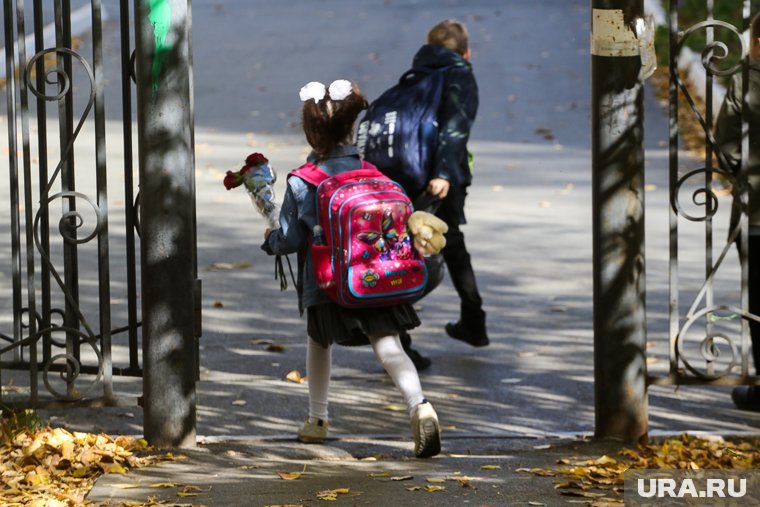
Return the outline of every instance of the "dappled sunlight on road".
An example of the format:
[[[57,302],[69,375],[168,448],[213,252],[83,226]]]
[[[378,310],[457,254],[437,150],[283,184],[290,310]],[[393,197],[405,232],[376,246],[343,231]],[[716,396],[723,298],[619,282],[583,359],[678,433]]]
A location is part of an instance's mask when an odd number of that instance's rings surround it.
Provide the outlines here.
[[[459,302],[448,279],[418,306],[423,325],[412,332],[415,347],[433,360],[433,366],[421,375],[423,389],[438,410],[445,440],[477,435],[534,437],[558,434],[590,434],[594,426],[590,189],[587,154],[582,150],[557,150],[539,161],[536,146],[513,143],[476,142],[481,173],[470,193],[467,224],[464,228],[488,314],[490,346],[479,350],[444,336],[443,324],[457,315]],[[274,262],[259,249],[265,226],[244,192],[225,191],[221,183],[225,169],[236,169],[246,150],[246,135],[198,130],[198,171],[198,270],[203,283],[203,336],[201,340],[201,379],[198,385],[198,435],[271,436],[291,441],[307,410],[307,386],[284,379],[294,369],[305,375],[305,319],[298,316],[293,285],[283,292],[274,278]],[[405,451],[412,445],[407,413],[400,395],[367,347],[351,348],[336,347],[333,352],[333,373],[330,399],[331,435],[342,439],[391,435]],[[731,409],[727,393],[710,388],[682,387],[676,395],[664,388],[652,389],[650,412],[653,430],[713,429],[717,431],[742,431],[760,424],[759,418]],[[286,172],[304,159],[303,141],[294,137],[263,136],[258,139],[279,174],[277,189],[281,197]],[[510,168],[506,173],[498,168],[508,153]],[[709,404],[722,420],[705,414],[704,407]],[[123,423],[123,418],[103,419],[101,425]],[[138,434],[142,415],[138,413],[132,424]]]

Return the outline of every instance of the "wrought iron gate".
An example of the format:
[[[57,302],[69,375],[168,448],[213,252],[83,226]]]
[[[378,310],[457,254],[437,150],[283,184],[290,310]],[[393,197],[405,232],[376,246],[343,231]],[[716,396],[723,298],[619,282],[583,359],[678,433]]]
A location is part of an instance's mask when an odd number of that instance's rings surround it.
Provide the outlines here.
[[[736,26],[714,17],[714,0],[705,0],[706,19],[688,27],[679,26],[679,1],[671,0],[669,12],[670,40],[670,98],[669,185],[670,199],[669,314],[668,319],[669,365],[666,373],[648,377],[651,384],[759,384],[760,378],[751,374],[749,322],[760,322],[760,316],[750,313],[747,258],[749,230],[747,216],[748,192],[746,182],[749,150],[747,116],[742,119],[743,138],[740,164],[733,168],[715,140],[714,120],[718,112],[712,102],[720,103],[714,95],[732,74],[741,73],[746,84],[749,70],[747,38],[741,34],[749,27],[750,0],[738,0],[733,2],[743,26]],[[704,159],[695,167],[689,167],[679,156],[680,133],[684,127],[679,122],[679,113],[691,114],[701,127],[705,146]],[[704,270],[693,290],[684,290],[683,252],[694,252],[695,243],[685,244],[682,229],[699,224],[703,255],[697,262]],[[704,36],[701,55],[705,83],[688,82],[679,70],[681,60],[687,56],[689,41]],[[728,215],[732,209],[741,213],[738,223],[729,222]],[[705,91],[703,106],[694,90],[702,86]],[[686,110],[679,111],[679,99],[687,104]],[[745,85],[743,109],[748,109]],[[728,271],[728,281],[720,278]]]
[[[41,1],[3,0],[5,59],[6,122],[0,128],[7,129],[7,164],[0,162],[5,182],[0,181],[0,191],[11,212],[0,224],[0,274],[0,370],[0,404],[13,407],[94,406],[136,404],[140,392],[115,395],[114,376],[140,376],[137,239],[139,226],[133,177],[132,88],[132,51],[130,47],[130,1],[110,1],[107,21],[100,0],[87,0],[86,5],[73,9],[70,0]],[[105,96],[116,99],[106,107]]]

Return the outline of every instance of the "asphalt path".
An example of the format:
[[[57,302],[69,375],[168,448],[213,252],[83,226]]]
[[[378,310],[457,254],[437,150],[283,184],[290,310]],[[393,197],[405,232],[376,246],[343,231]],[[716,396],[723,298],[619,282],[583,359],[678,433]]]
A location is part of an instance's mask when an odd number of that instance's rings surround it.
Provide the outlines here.
[[[273,276],[273,261],[259,250],[265,226],[243,191],[226,192],[221,183],[225,170],[239,168],[248,152],[259,151],[268,156],[279,175],[280,197],[286,173],[301,164],[308,150],[300,129],[298,89],[308,81],[354,80],[371,99],[395,82],[409,65],[430,26],[450,16],[467,22],[470,32],[474,70],[480,87],[480,109],[469,146],[475,155],[475,177],[469,192],[465,233],[488,314],[491,346],[478,350],[444,336],[443,325],[458,316],[458,298],[448,281],[420,303],[422,326],[413,332],[415,346],[434,362],[422,376],[423,390],[437,408],[444,428],[451,437],[518,437],[592,433],[594,428],[592,307],[589,5],[579,0],[505,1],[490,0],[264,1],[194,2],[193,19],[197,176],[198,264],[203,286],[203,336],[201,340],[201,380],[198,384],[198,434],[212,436],[291,435],[307,411],[307,386],[284,379],[293,369],[305,374],[305,320],[298,317],[294,290],[281,291]],[[366,347],[334,349],[330,410],[334,435],[407,437],[409,431],[400,396]],[[649,89],[647,99],[647,274],[652,370],[667,365],[667,189],[666,119]],[[650,390],[650,422],[653,432],[706,431],[728,433],[756,431],[760,418],[734,410],[725,387],[656,387]],[[80,429],[141,434],[141,413],[138,407],[103,411],[77,410],[51,413],[57,423]],[[112,83],[107,89],[109,129],[109,156],[116,168],[120,164],[118,88],[116,77],[117,30],[106,30],[107,73]],[[682,271],[685,292],[698,281],[704,269],[697,264]],[[115,319],[125,312],[119,276],[115,274]],[[140,392],[136,380],[119,380],[119,390]],[[113,192],[112,209],[119,211],[119,192]],[[124,357],[124,346],[117,343],[115,358]],[[111,8],[110,23],[116,23],[118,9]],[[698,243],[698,231],[683,229]],[[115,232],[121,224],[116,213],[112,223]],[[85,128],[82,144],[92,132]]]

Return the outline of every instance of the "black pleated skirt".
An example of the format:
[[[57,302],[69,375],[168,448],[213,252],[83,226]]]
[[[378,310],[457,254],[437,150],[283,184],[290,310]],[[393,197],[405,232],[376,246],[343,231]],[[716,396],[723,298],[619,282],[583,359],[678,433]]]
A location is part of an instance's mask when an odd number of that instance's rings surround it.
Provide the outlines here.
[[[373,308],[350,309],[344,308],[334,303],[325,303],[307,308],[307,331],[310,337],[325,348],[334,343],[346,346],[369,345],[369,337],[379,337],[398,334],[402,331],[412,329],[420,325],[420,320],[411,303],[404,303],[387,307]]]

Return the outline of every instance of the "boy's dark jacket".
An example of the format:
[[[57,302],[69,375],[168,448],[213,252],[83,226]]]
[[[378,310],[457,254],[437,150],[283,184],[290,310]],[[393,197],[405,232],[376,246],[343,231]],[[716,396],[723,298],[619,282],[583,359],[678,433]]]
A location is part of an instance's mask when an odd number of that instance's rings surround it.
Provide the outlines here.
[[[479,99],[477,84],[473,73],[471,64],[456,52],[438,45],[423,45],[413,58],[413,65],[435,68],[453,66],[447,73],[446,82],[438,114],[439,128],[439,141],[436,151],[434,169],[431,178],[443,178],[449,180],[453,191],[464,193],[464,188],[470,185],[472,177],[468,161],[467,143],[477,111]]]

